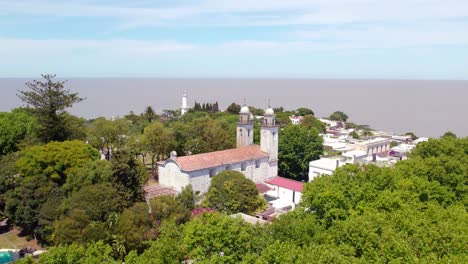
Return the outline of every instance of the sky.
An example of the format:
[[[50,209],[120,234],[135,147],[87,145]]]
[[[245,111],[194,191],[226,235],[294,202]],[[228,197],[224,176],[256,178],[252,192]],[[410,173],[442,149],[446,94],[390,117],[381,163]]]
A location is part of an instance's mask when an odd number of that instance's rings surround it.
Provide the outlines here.
[[[168,78],[359,78],[382,79],[468,79],[468,0],[220,0],[98,0],[43,1],[31,0],[0,0],[0,77],[36,77],[43,73],[53,73],[65,77],[145,77]]]

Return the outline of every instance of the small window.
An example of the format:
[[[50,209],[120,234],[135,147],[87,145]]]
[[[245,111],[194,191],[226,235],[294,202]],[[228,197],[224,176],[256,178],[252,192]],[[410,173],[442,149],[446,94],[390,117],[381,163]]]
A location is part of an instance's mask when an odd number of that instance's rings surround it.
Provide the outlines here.
[[[255,163],[255,168],[260,168],[261,162],[260,160],[256,160]]]
[[[242,163],[241,166],[241,171],[245,171],[247,166],[247,164],[246,163]]]
[[[215,169],[211,169],[209,173],[210,178],[214,176],[215,176],[216,172]]]
[[[226,170],[232,170],[232,166],[231,165],[227,165],[229,166],[226,166]]]

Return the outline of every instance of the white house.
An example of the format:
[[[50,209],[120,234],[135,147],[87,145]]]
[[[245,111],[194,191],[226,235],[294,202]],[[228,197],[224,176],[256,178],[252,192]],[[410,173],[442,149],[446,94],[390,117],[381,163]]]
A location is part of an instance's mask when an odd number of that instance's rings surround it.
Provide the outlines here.
[[[289,116],[289,118],[292,124],[295,125],[301,124],[303,119],[303,116],[296,116],[292,115],[294,116]]]
[[[267,195],[277,198],[279,198],[270,202],[274,208],[279,209],[283,208],[290,205],[293,209],[300,201],[302,196],[303,187],[304,183],[302,182],[277,176],[269,179],[264,183],[272,189],[267,192]]]
[[[177,154],[173,151],[169,159],[158,163],[159,181],[161,185],[169,187],[179,191],[186,185],[191,184],[195,192],[205,193],[208,189],[213,176],[224,170],[236,170],[242,173],[249,179],[255,182],[262,182],[272,177],[277,176],[278,166],[278,127],[276,123],[274,111],[270,108],[266,110],[261,126],[261,141],[260,145],[253,145],[253,127],[252,116],[248,107],[244,105],[239,114],[239,121],[237,124],[237,148],[181,157],[177,157]]]
[[[323,174],[328,175],[332,175],[335,170],[339,167],[340,167],[346,164],[342,161],[338,159],[324,158],[320,158],[322,159],[311,161],[309,164],[309,181],[311,181],[318,176]]]

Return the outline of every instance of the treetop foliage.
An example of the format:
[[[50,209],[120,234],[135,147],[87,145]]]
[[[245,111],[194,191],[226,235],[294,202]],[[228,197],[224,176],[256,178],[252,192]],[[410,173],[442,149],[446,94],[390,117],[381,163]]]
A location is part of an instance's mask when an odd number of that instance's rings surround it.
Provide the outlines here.
[[[210,208],[229,214],[232,214],[240,212],[247,213],[253,213],[265,206],[266,202],[259,194],[255,184],[241,173],[237,171],[231,171],[227,170],[219,173],[212,178],[210,186],[206,196],[206,205]]]
[[[332,113],[329,117],[330,120],[341,121],[346,122],[348,119],[348,117],[344,112],[340,111],[336,111]]]
[[[39,81],[27,82],[26,85],[30,90],[19,91],[18,97],[29,107],[32,107],[33,113],[35,114],[39,126],[37,132],[38,135],[41,140],[46,143],[52,141],[61,141],[73,139],[72,131],[69,130],[67,126],[67,114],[64,109],[72,107],[76,103],[80,102],[84,99],[78,96],[78,93],[72,93],[64,87],[66,81],[54,81],[55,75],[47,74],[42,76],[46,81]]]

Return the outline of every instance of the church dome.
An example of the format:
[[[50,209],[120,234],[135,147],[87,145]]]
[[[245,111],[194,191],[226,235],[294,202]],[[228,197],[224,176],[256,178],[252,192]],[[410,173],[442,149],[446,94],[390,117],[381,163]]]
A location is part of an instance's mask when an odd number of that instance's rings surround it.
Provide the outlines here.
[[[250,114],[250,112],[249,108],[245,105],[241,108],[240,113],[241,114]]]
[[[265,110],[265,115],[271,116],[274,115],[274,110],[271,108],[267,108],[269,109]]]

